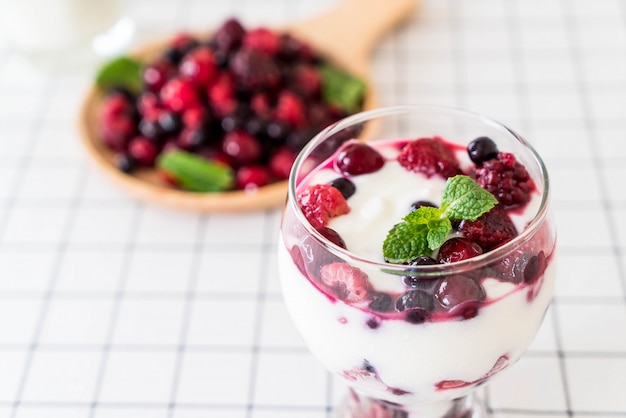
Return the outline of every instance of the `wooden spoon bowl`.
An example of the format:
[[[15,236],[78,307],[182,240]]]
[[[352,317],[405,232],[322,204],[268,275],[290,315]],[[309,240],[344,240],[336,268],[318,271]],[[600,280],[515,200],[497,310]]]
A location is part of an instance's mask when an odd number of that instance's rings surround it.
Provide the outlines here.
[[[368,60],[371,49],[375,43],[385,32],[410,14],[417,0],[344,0],[332,10],[322,15],[278,30],[289,33],[306,42],[336,65],[365,80],[368,86],[363,108],[367,110],[376,107],[376,93],[368,76]],[[97,110],[104,94],[94,85],[88,91],[81,108],[78,123],[80,137],[90,159],[114,182],[138,199],[177,209],[199,212],[232,212],[258,210],[277,207],[285,202],[288,181],[273,183],[252,192],[244,191],[232,191],[212,193],[196,193],[173,188],[163,183],[152,169],[139,169],[131,175],[120,172],[115,166],[113,153],[97,136]],[[144,62],[155,59],[168,45],[170,39],[143,46],[129,55]]]

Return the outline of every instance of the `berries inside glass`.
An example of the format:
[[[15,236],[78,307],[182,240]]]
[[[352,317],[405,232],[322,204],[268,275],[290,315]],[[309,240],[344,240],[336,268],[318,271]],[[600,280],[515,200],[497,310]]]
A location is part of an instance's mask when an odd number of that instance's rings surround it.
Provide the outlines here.
[[[555,251],[556,231],[549,209],[549,184],[546,169],[538,153],[520,136],[500,123],[476,114],[450,108],[423,106],[405,106],[378,109],[354,115],[326,128],[307,145],[297,158],[289,179],[289,195],[283,215],[279,245],[279,270],[285,302],[294,322],[313,355],[333,374],[342,378],[350,390],[343,403],[337,406],[339,418],[475,418],[489,416],[474,390],[518,361],[533,339],[550,303],[556,275]],[[386,262],[382,249],[388,231],[412,211],[442,206],[441,193],[449,178],[466,175],[495,196],[498,204],[475,220],[451,220],[451,230],[441,246],[401,263]]]

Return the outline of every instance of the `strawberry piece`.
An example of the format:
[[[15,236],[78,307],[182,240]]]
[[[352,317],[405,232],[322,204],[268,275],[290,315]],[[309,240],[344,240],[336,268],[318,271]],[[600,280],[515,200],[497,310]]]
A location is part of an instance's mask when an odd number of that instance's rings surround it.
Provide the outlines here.
[[[367,286],[368,276],[361,270],[346,263],[338,262],[323,265],[320,270],[320,274],[322,282],[332,289],[333,293],[340,299],[349,303],[353,303],[363,301],[369,299],[369,292]]]
[[[494,209],[484,214],[474,221],[464,220],[459,224],[458,230],[462,233],[464,237],[478,244],[485,250],[490,250],[512,239],[518,235],[517,229],[508,214],[501,210]]]
[[[350,210],[346,200],[338,189],[328,184],[316,184],[306,188],[298,194],[297,199],[303,213],[314,228],[326,227],[330,218],[348,213]]]
[[[420,172],[429,177],[435,175],[439,175],[444,178],[451,177],[462,173],[458,162],[451,149],[438,137],[422,138],[410,142],[404,146],[398,158],[398,162],[409,171]]]

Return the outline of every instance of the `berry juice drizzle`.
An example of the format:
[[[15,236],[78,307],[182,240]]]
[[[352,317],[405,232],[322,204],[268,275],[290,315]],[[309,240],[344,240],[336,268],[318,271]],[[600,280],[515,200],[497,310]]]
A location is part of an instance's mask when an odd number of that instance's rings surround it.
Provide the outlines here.
[[[290,249],[291,256],[300,271],[331,303],[344,302],[366,313],[369,317],[365,324],[372,329],[378,328],[387,320],[400,320],[415,324],[456,320],[468,320],[478,315],[482,309],[503,299],[516,292],[527,290],[527,301],[531,302],[539,292],[543,283],[543,274],[552,257],[553,248],[541,248],[541,233],[535,238],[523,246],[523,252],[513,252],[495,263],[474,271],[435,278],[419,277],[419,272],[407,267],[403,291],[379,291],[358,268],[350,268],[338,258],[321,254],[328,251],[321,247],[316,252],[315,245],[303,243]],[[336,177],[327,183],[338,188],[347,200],[357,191],[350,178],[366,174],[373,175],[386,163],[398,160],[398,156],[406,146],[413,145],[416,140],[404,139],[378,142],[375,149],[381,159],[368,153],[369,146],[363,145],[354,140],[345,142],[341,148],[297,182],[298,196],[316,181],[316,175],[321,172],[334,173]],[[426,172],[425,185],[433,175],[431,171],[445,165],[447,176],[457,172],[474,176],[482,167],[483,159],[493,165],[500,164],[500,160],[515,159],[511,154],[499,153],[490,139],[479,138],[471,143],[468,149],[438,137],[426,138],[437,148],[445,147],[442,159],[446,159],[445,163],[434,161],[435,167],[415,166],[428,159],[417,153],[416,164],[405,155],[406,164],[413,164],[410,171]],[[523,214],[532,195],[538,196],[538,192],[526,173],[525,185],[529,196],[522,196],[523,204],[505,207],[506,213]],[[333,230],[325,226],[316,230],[335,245],[346,248],[342,238]],[[488,291],[493,285],[500,286],[503,282],[511,285],[491,296]],[[346,159],[344,151],[347,147],[355,152]],[[416,202],[414,205],[435,206],[430,202]],[[340,316],[338,322],[348,324],[347,318]],[[461,162],[451,161],[448,152]],[[471,161],[460,158],[467,152]],[[336,280],[332,278],[333,274],[344,278]],[[432,257],[427,264],[437,264]],[[515,166],[516,172],[526,169]],[[409,275],[409,271],[415,272],[415,277]],[[458,231],[452,235],[461,235]],[[316,254],[322,259],[316,260]]]

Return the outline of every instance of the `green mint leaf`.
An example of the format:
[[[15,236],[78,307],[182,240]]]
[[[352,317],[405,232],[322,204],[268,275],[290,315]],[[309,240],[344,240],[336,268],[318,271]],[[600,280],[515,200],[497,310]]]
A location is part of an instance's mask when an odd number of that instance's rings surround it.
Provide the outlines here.
[[[429,249],[433,251],[440,247],[446,239],[452,229],[452,226],[450,220],[446,218],[441,219],[432,221],[427,224],[429,229],[427,237],[428,245]],[[429,255],[427,254],[419,254],[422,255]]]
[[[136,93],[141,90],[142,80],[141,71],[143,67],[142,63],[129,57],[121,56],[106,63],[101,67],[96,76],[96,84],[103,89],[107,89],[116,86],[124,87],[130,91]]]
[[[348,113],[353,113],[359,110],[363,101],[367,87],[364,81],[334,66],[327,64],[320,66],[320,72],[322,80],[322,94],[323,100],[327,103],[335,105]]]
[[[180,187],[186,190],[196,192],[215,192],[224,191],[232,188],[234,181],[234,174],[231,168],[222,164],[214,163],[196,155],[182,150],[175,150],[162,153],[157,160],[157,168],[165,171],[174,177]]]
[[[383,244],[383,255],[388,262],[395,263],[402,263],[407,262],[417,257],[415,254],[425,254],[429,253],[427,237],[428,233],[428,228],[427,224],[418,224],[403,222],[394,226],[389,232]]]
[[[404,217],[404,222],[394,226],[387,236],[383,244],[383,255],[387,261],[395,263],[402,263],[407,262],[419,256],[430,255],[434,249],[438,248],[446,238],[452,228],[449,220],[441,217],[442,213],[440,209],[428,207],[421,207]]]
[[[393,263],[404,263],[412,260],[420,256],[429,256],[443,244],[448,237],[452,228],[451,220],[474,220],[490,210],[498,203],[495,197],[477,184],[474,180],[467,176],[460,175],[448,179],[443,193],[441,208],[421,207],[405,216],[402,222],[394,226],[389,232],[383,244],[383,255],[386,261]]]
[[[499,202],[491,193],[484,189],[468,176],[458,175],[448,179],[442,198],[441,209],[445,217],[455,220],[469,220],[473,221],[493,208]]]

